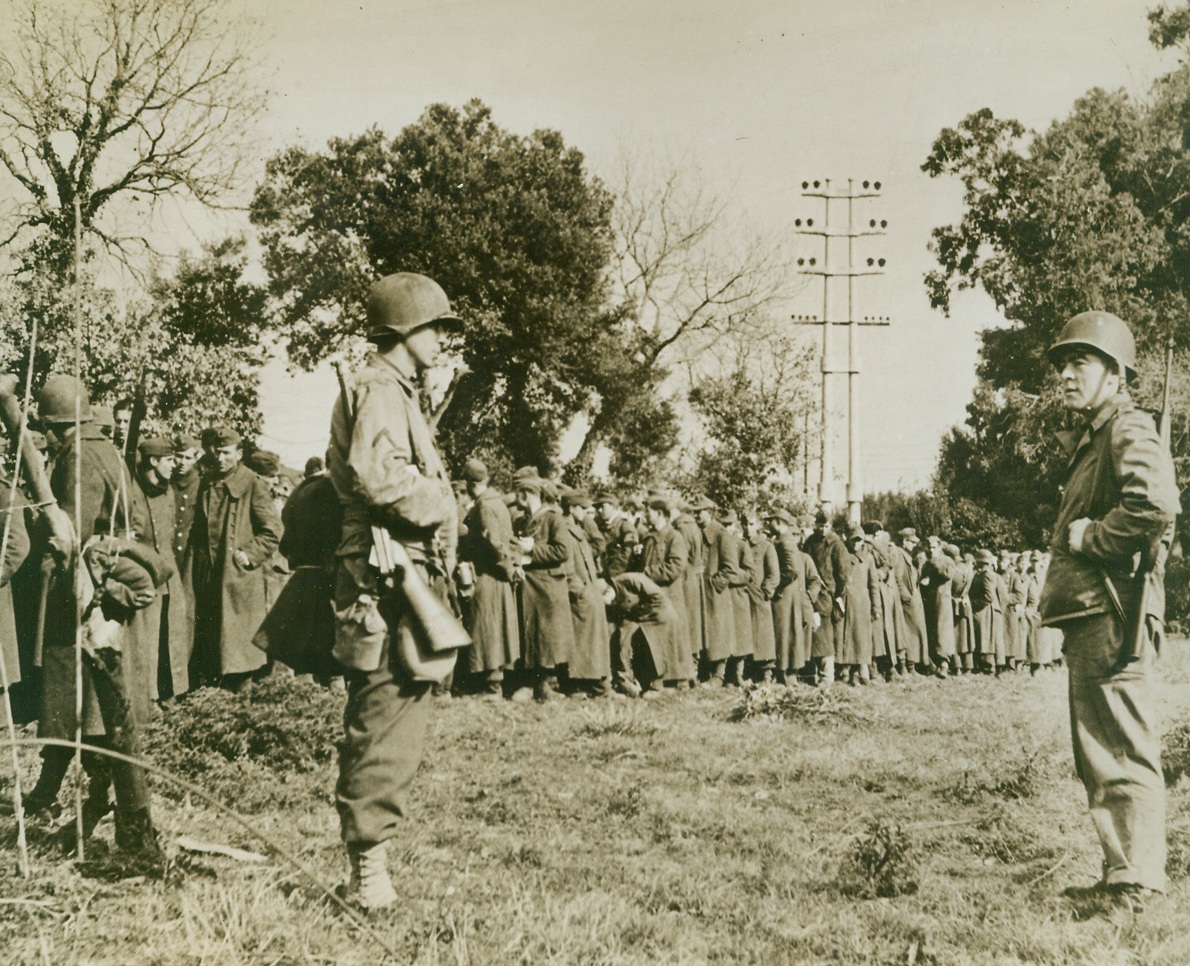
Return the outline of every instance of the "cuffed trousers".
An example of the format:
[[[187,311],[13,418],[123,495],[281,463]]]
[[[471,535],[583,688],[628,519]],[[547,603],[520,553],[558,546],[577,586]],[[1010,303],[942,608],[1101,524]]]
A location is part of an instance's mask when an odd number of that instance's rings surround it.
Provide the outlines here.
[[[1075,767],[1087,793],[1091,816],[1103,850],[1103,882],[1110,884],[1132,883],[1164,892],[1166,851],[1165,824],[1165,786],[1160,760],[1160,740],[1152,676],[1155,651],[1148,643],[1140,660],[1119,669],[1118,663],[1124,640],[1123,624],[1113,613],[1082,618],[1064,625],[1064,649],[1069,668],[1070,716]]]

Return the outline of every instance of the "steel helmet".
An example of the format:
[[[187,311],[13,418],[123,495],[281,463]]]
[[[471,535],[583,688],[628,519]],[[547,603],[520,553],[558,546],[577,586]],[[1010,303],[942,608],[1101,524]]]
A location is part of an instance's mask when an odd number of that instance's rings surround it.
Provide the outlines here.
[[[82,382],[69,375],[54,374],[47,377],[38,396],[39,415],[42,423],[73,423],[76,418],[76,399],[78,408],[77,416],[80,422],[92,421],[93,416],[87,389]]]
[[[1115,315],[1102,311],[1088,311],[1075,316],[1066,323],[1059,335],[1058,340],[1047,350],[1047,359],[1056,367],[1060,366],[1064,348],[1074,346],[1087,348],[1114,361],[1130,382],[1136,377],[1136,352],[1134,338],[1126,323]]]
[[[413,273],[397,273],[385,277],[374,283],[369,290],[367,305],[368,339],[373,340],[393,333],[403,336],[433,322],[461,332],[463,326],[461,320],[453,313],[447,296],[438,284],[426,276]]]

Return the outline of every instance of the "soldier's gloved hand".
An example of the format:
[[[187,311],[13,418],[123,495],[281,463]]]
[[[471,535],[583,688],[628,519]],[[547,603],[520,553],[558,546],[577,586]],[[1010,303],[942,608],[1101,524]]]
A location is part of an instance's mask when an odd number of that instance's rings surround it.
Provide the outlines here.
[[[1083,544],[1086,530],[1093,521],[1088,518],[1081,518],[1074,521],[1069,525],[1068,536],[1068,541],[1071,551],[1075,553],[1080,553],[1083,549]]]
[[[822,622],[822,618],[820,614],[815,611],[812,614],[812,623],[814,628],[817,629],[821,628]]]
[[[53,553],[59,560],[64,561],[71,559],[77,548],[77,540],[72,522],[66,512],[55,504],[48,504],[43,509],[43,513],[50,530],[49,545]]]

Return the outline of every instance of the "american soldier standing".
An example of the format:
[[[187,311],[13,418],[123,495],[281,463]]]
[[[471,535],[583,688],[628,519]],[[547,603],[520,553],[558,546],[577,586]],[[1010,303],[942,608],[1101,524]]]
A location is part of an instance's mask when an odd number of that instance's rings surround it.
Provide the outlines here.
[[[1051,542],[1052,560],[1039,605],[1043,623],[1064,630],[1074,756],[1103,852],[1102,875],[1092,890],[1130,899],[1165,888],[1165,794],[1153,684],[1153,666],[1164,620],[1163,559],[1180,503],[1171,456],[1161,443],[1152,417],[1134,406],[1126,386],[1137,374],[1134,339],[1122,319],[1102,311],[1078,314],[1068,322],[1047,355],[1061,379],[1066,407],[1083,425],[1062,437],[1069,458],[1062,498]]]

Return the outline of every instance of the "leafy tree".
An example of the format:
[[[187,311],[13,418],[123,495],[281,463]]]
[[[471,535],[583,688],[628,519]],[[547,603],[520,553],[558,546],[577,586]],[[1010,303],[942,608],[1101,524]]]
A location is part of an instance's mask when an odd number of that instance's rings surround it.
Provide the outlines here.
[[[646,348],[620,313],[609,310],[606,268],[611,256],[611,194],[586,170],[584,156],[549,129],[522,138],[499,127],[484,104],[473,100],[459,109],[437,103],[392,139],[374,127],[356,137],[332,140],[324,153],[292,147],[271,160],[252,203],[252,218],[260,231],[281,327],[294,362],[308,366],[344,348],[361,330],[361,313],[367,287],[374,279],[394,271],[420,271],[440,281],[468,326],[462,353],[469,369],[439,427],[445,450],[456,460],[478,452],[515,465],[541,464],[554,458],[556,441],[577,414],[597,412],[617,395],[647,396],[657,380],[638,362]]]
[[[745,343],[731,368],[721,375],[701,380],[690,393],[690,403],[705,428],[704,442],[694,471],[684,483],[688,490],[702,492],[723,506],[751,507],[761,503],[800,506],[801,495],[792,472],[801,459],[803,416],[808,404],[808,355],[800,346],[776,338],[762,343]]]
[[[927,275],[926,286],[934,306],[948,313],[953,291],[975,287],[989,294],[1011,324],[982,333],[978,386],[964,425],[944,441],[936,487],[1016,522],[1030,543],[1043,540],[1055,515],[1061,455],[1050,439],[1066,419],[1043,352],[1069,317],[1087,309],[1105,309],[1130,322],[1138,339],[1140,382],[1133,390],[1142,406],[1157,404],[1166,340],[1174,338],[1183,371],[1190,334],[1190,273],[1190,143],[1185,120],[1190,114],[1190,67],[1184,64],[1155,83],[1148,99],[1094,89],[1076,101],[1070,114],[1037,134],[984,108],[940,133],[922,169],[933,176],[957,177],[964,186],[964,214],[959,223],[934,229],[932,247],[939,267]],[[1187,380],[1174,379],[1173,455],[1184,474],[1190,447],[1186,434]],[[1161,46],[1183,42],[1190,8],[1154,12],[1154,38]]]

